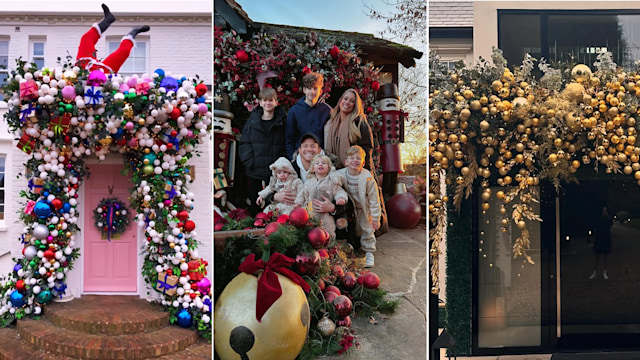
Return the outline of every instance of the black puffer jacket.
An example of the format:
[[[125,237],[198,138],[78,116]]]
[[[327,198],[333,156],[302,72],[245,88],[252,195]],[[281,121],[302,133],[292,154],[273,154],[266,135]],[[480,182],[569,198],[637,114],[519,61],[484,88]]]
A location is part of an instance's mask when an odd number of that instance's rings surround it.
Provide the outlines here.
[[[268,181],[271,175],[270,165],[281,156],[285,156],[285,126],[287,114],[283,107],[279,106],[275,109],[273,119],[267,122],[273,122],[268,132],[265,131],[267,121],[260,120],[264,110],[259,106],[251,112],[249,117],[244,126],[239,144],[238,153],[241,161],[245,167],[247,176],[254,179],[264,180]]]

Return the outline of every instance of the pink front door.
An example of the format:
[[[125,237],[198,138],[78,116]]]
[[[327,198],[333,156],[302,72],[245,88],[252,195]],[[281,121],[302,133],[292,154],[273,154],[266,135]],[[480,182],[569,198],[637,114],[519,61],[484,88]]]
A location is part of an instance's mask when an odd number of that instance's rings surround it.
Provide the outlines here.
[[[137,292],[137,226],[133,218],[135,211],[130,208],[128,198],[131,185],[128,178],[121,175],[122,165],[93,165],[89,167],[90,177],[84,182],[84,226],[82,230],[84,237],[84,292]],[[101,231],[96,227],[93,213],[102,199],[115,197],[126,205],[130,221],[127,230],[118,236],[112,237],[110,241],[102,235]],[[110,196],[109,192],[111,186],[114,190]]]

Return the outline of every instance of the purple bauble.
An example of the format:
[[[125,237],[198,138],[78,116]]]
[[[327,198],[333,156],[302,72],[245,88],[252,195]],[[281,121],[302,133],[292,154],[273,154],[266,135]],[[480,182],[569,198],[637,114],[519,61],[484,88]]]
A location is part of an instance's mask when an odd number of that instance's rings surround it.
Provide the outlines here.
[[[415,197],[408,193],[402,193],[393,196],[386,204],[386,208],[388,217],[389,224],[395,227],[406,229],[414,228],[420,220],[421,214],[421,207]]]
[[[73,100],[76,96],[75,88],[73,86],[69,85],[66,85],[61,91],[63,98],[67,100]]]

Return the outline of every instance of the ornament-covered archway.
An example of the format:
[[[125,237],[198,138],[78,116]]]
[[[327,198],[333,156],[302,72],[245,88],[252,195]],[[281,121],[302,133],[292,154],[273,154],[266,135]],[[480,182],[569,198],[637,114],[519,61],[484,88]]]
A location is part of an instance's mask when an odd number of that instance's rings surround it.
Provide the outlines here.
[[[207,262],[198,256],[195,223],[188,217],[193,207],[194,195],[187,187],[192,180],[187,161],[197,153],[197,146],[209,136],[212,114],[207,99],[207,87],[197,78],[175,78],[158,68],[153,75],[132,76],[106,75],[100,70],[88,71],[73,65],[69,57],[66,62],[55,68],[38,68],[19,59],[4,89],[10,110],[4,116],[11,130],[19,137],[18,148],[30,155],[23,176],[29,187],[19,195],[26,200],[20,218],[25,225],[21,239],[24,257],[15,259],[15,266],[1,292],[0,320],[5,324],[27,315],[38,315],[53,296],[61,296],[65,292],[67,274],[80,254],[76,244],[79,197],[79,188],[89,174],[84,158],[94,155],[103,161],[108,153],[120,153],[124,160],[125,171],[134,186],[130,191],[130,211],[136,213],[132,222],[143,228],[145,239],[143,277],[147,284],[162,295],[162,303],[181,326],[197,328],[203,336],[211,336],[211,283],[205,276]],[[126,214],[117,215],[100,223],[107,233],[123,227],[113,222]]]

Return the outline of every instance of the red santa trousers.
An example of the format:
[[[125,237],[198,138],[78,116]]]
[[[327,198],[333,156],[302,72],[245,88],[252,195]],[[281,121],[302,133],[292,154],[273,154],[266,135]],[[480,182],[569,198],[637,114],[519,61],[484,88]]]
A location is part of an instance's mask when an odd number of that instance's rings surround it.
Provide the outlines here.
[[[134,45],[133,38],[128,35],[123,38],[118,48],[101,62],[96,60],[96,55],[97,51],[94,47],[101,37],[101,33],[96,23],[82,37],[80,42],[76,59],[79,66],[83,66],[89,70],[95,70],[101,68],[105,70],[105,73],[117,73],[122,65],[129,56]]]

